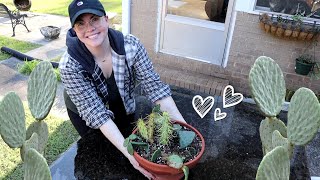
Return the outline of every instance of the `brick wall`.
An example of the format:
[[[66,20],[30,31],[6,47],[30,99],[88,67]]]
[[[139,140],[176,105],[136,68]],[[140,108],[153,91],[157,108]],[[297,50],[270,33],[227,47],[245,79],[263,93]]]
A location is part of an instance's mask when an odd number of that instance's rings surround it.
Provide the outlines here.
[[[237,16],[234,31],[228,63],[227,69],[233,72],[230,82],[232,82],[235,86],[247,89],[245,86],[249,70],[256,58],[262,55],[270,57],[278,63],[284,74],[287,88],[294,90],[302,86],[310,88],[317,93],[320,93],[320,80],[314,81],[316,80],[311,81],[309,77],[296,74],[294,71],[295,63],[295,58],[307,48],[308,43],[302,41],[298,41],[278,38],[266,33],[258,27],[258,15],[255,15],[242,12],[237,12]],[[316,47],[316,57],[320,58],[320,54],[319,47]],[[236,74],[240,76],[240,78],[236,78]]]
[[[258,16],[242,12],[237,12],[237,16],[231,47],[227,68],[222,68],[218,66],[181,57],[155,52],[156,32],[157,32],[158,2],[156,1],[144,0],[132,0],[131,25],[131,33],[139,38],[146,48],[153,63],[179,69],[184,72],[194,72],[220,78],[229,80],[229,83],[234,86],[237,92],[240,92],[246,95],[250,94],[248,83],[248,76],[250,68],[253,64],[256,58],[262,55],[271,57],[278,63],[284,73],[287,88],[294,89],[294,90],[302,86],[310,88],[317,93],[320,93],[320,80],[316,81],[311,81],[309,77],[298,75],[294,72],[295,61],[294,60],[298,55],[298,53],[303,51],[304,47],[306,46],[304,42],[280,39],[267,34],[260,29],[258,23]],[[320,60],[320,50],[315,51]]]

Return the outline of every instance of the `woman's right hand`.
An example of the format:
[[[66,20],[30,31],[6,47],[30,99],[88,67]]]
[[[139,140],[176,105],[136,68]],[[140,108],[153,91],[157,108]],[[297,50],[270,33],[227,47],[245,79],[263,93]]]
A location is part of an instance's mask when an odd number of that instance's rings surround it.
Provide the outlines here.
[[[133,167],[139,171],[146,177],[150,180],[151,179],[155,179],[155,177],[149,172],[139,165],[139,164],[136,160],[132,155],[127,156],[128,159],[133,166]]]

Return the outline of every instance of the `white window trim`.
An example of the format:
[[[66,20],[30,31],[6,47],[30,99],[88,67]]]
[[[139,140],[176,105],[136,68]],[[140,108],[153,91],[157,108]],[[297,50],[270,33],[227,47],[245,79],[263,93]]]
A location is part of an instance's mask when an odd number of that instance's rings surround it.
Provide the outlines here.
[[[282,13],[273,12],[266,10],[261,9],[260,11],[260,9],[256,9],[255,6],[257,0],[251,0],[249,9],[251,9],[251,11],[247,11],[247,13],[254,14],[258,15],[262,13],[271,13],[276,15],[280,15],[288,17],[294,16],[293,15]],[[313,23],[315,21],[318,23],[320,23],[320,19],[312,18],[304,18],[303,22]]]

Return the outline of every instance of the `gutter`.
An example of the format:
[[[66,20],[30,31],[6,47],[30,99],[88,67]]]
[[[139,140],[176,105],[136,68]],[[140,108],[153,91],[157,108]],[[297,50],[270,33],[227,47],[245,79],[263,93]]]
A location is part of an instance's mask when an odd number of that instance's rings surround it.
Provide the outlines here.
[[[122,32],[125,36],[126,35],[131,33],[131,0],[123,0],[122,3]]]

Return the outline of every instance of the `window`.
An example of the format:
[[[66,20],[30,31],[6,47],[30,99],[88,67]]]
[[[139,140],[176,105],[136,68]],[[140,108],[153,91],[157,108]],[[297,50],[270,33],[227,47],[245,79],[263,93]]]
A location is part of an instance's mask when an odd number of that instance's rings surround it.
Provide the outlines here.
[[[232,11],[236,0],[162,0],[161,20],[158,25],[159,29],[160,29],[157,41],[157,51],[198,61],[205,62],[222,66],[226,62],[225,53],[229,51],[225,49],[232,15]]]
[[[308,17],[320,19],[320,0],[256,0],[255,10],[269,11],[274,12],[287,14],[292,15],[297,15],[299,14],[304,16],[308,16]]]
[[[229,0],[168,0],[168,3],[167,14],[169,14],[181,16],[194,18],[198,19],[207,20],[224,23],[225,21],[228,4]]]

